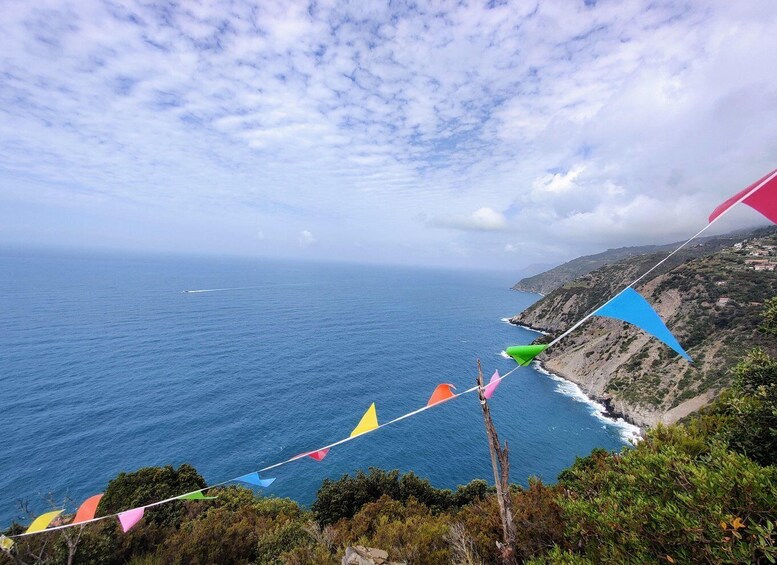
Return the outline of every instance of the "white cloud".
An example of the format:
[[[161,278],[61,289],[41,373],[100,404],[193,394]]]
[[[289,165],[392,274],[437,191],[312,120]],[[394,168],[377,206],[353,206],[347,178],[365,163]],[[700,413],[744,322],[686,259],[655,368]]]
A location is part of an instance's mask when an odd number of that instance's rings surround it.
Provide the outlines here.
[[[533,186],[535,195],[543,196],[546,193],[558,194],[568,192],[577,188],[575,181],[586,168],[578,164],[565,173],[549,173],[535,180]]]
[[[467,217],[439,218],[433,218],[427,221],[427,225],[434,227],[447,228],[456,230],[471,231],[502,231],[507,229],[507,220],[504,214],[496,211],[489,207],[481,207]]]
[[[694,233],[717,203],[774,168],[777,147],[777,77],[772,70],[777,56],[777,15],[772,0],[657,3],[646,0],[595,3],[551,1],[497,5],[386,4],[379,10],[342,2],[182,3],[161,9],[152,2],[77,3],[44,0],[6,5],[0,25],[0,237],[5,241],[120,245],[255,253],[257,223],[278,242],[261,252],[294,255],[299,232],[311,230],[327,243],[325,252],[339,258],[351,252],[354,241],[383,249],[386,260],[428,263],[453,243],[471,250],[470,261],[499,262],[499,243],[473,231],[513,230],[528,244],[552,243],[555,254],[570,254]],[[433,219],[425,223],[454,229],[427,230],[419,214]],[[204,217],[212,228],[209,238],[200,232]]]
[[[316,239],[311,232],[307,230],[302,230],[299,234],[298,240],[300,248],[306,248],[310,246],[316,242]]]

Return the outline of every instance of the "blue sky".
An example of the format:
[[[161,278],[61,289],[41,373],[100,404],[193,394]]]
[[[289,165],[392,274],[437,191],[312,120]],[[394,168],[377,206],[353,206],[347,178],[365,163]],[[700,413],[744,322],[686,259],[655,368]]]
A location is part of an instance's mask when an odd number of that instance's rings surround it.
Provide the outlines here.
[[[716,204],[777,166],[777,10],[773,0],[673,2],[650,1],[392,2],[187,2],[174,4],[147,2],[3,2],[0,24],[0,245],[57,246],[518,269],[529,263],[556,261],[611,247],[678,240],[698,231]],[[743,209],[725,219],[718,231],[760,223],[756,214]]]

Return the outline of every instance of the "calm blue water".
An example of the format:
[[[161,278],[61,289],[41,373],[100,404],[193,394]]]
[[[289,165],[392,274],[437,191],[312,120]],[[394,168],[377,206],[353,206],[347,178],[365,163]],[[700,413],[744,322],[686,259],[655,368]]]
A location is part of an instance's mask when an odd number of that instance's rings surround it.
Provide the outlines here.
[[[151,465],[192,463],[210,483],[228,479],[347,436],[373,400],[380,420],[386,421],[423,405],[438,382],[450,382],[462,389],[473,385],[479,356],[487,373],[512,370],[514,363],[499,356],[505,346],[530,342],[536,335],[500,321],[530,305],[537,296],[507,290],[514,281],[509,275],[386,267],[155,257],[4,256],[0,258],[0,527],[19,515],[14,500],[28,498],[36,509],[47,508],[40,495],[49,492],[79,500],[101,491],[116,473]],[[413,471],[444,488],[492,476],[480,409],[475,396],[470,395],[332,450],[325,461],[302,460],[276,470],[270,493],[310,504],[322,480],[372,466]],[[501,385],[491,404],[500,439],[509,440],[513,481],[525,484],[531,474],[550,481],[578,455],[585,455],[594,447],[620,449],[622,429],[593,416],[591,406],[559,391],[559,382],[523,367]],[[184,295],[182,289],[256,288]]]

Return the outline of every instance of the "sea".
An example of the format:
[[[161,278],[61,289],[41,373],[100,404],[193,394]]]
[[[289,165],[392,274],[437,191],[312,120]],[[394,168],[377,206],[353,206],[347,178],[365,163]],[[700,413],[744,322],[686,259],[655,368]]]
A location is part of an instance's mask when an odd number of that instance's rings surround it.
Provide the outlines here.
[[[479,358],[487,380],[496,369],[503,374],[517,366],[502,353],[507,346],[530,343],[538,334],[505,322],[540,298],[535,294],[512,291],[511,273],[231,258],[156,256],[14,251],[0,253],[0,529],[21,519],[20,502],[40,512],[51,509],[47,499],[76,503],[103,490],[115,475],[147,466],[193,464],[210,484],[230,479],[347,437],[373,401],[381,423],[425,405],[437,383],[452,383],[459,391],[474,386]],[[332,449],[322,462],[307,458],[279,467],[263,477],[277,479],[263,494],[291,498],[308,506],[323,481],[372,467],[414,472],[438,487],[454,488],[475,479],[493,480],[481,410],[476,395],[469,394]],[[576,385],[531,366],[521,367],[502,383],[489,404],[501,440],[509,443],[512,481],[526,485],[531,475],[553,483],[560,471],[595,448],[626,449],[638,430],[629,424],[602,417],[602,407],[588,400]]]

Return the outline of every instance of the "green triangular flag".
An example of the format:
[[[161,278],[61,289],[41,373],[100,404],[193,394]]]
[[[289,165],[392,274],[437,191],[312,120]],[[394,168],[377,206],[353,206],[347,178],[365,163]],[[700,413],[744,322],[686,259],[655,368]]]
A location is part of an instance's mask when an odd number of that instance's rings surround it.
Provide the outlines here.
[[[548,347],[545,343],[541,345],[529,345],[511,346],[506,349],[506,353],[515,359],[518,364],[522,366],[526,366],[540,353]]]
[[[198,491],[193,493],[188,494],[177,497],[177,499],[182,500],[213,500],[218,497],[205,497],[201,491]]]

